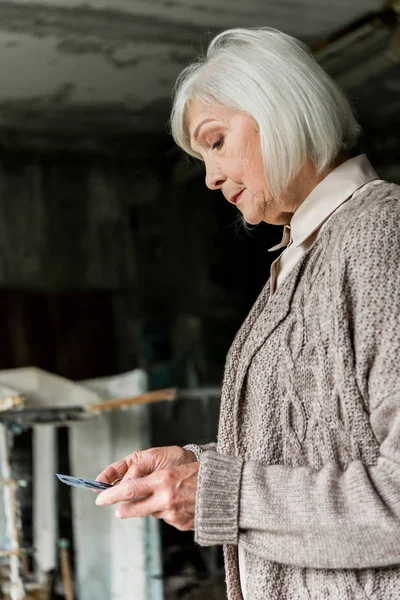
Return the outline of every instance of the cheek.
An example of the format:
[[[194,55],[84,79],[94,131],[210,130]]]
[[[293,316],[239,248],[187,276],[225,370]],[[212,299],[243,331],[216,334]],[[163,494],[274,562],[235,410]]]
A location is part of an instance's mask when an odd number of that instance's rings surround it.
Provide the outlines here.
[[[264,175],[262,169],[257,168],[258,165],[252,164],[247,171],[244,183],[249,190],[257,197],[263,197],[269,195],[268,192]]]
[[[229,179],[238,184],[244,183],[244,181],[246,178],[247,169],[245,165],[237,158],[227,159],[223,168],[225,173]]]
[[[265,189],[265,180],[263,162],[261,152],[258,147],[258,145],[252,144],[247,147],[246,156],[243,157],[242,161],[247,180],[251,186],[259,191]]]

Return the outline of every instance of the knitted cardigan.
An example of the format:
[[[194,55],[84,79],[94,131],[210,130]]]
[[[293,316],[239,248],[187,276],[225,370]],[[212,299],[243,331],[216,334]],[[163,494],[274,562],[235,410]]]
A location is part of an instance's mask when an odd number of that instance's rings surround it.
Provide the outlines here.
[[[299,261],[271,298],[268,281],[236,336],[227,357],[222,391],[218,443],[199,447],[191,446],[200,461],[195,521],[195,539],[200,545],[224,545],[228,599],[242,600],[236,545],[245,548],[247,600],[400,600],[400,187],[384,182],[360,192],[328,220],[314,244]]]

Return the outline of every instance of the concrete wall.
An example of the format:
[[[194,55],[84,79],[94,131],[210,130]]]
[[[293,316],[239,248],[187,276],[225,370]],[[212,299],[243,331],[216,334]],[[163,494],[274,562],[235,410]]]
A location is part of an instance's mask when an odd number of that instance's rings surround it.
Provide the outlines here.
[[[90,0],[83,3],[79,0],[44,0],[32,3],[22,0],[0,2],[0,128],[20,130],[70,133],[74,130],[82,132],[117,131],[123,135],[126,131],[158,132],[164,129],[169,109],[172,88],[179,72],[190,61],[212,33],[231,27],[269,26],[281,29],[311,44],[322,41],[334,32],[371,11],[381,11],[382,0],[337,0],[334,5],[315,0],[261,2],[256,0],[246,2],[223,0],[177,0]]]
[[[13,345],[25,346],[12,352],[23,364],[3,364],[3,368],[23,365],[25,360],[32,362],[33,354],[26,345],[39,343],[32,338],[53,323],[54,335],[65,339],[59,352],[64,352],[62,362],[64,376],[77,376],[67,367],[83,360],[76,356],[68,360],[67,353],[79,351],[79,344],[67,342],[75,336],[89,349],[88,340],[83,339],[86,318],[88,331],[106,332],[107,348],[98,347],[99,363],[104,366],[104,354],[109,355],[109,331],[114,331],[114,346],[117,355],[109,366],[117,372],[140,366],[151,370],[154,376],[150,388],[195,380],[199,384],[219,381],[226,352],[237,328],[267,277],[271,257],[266,251],[281,235],[277,229],[262,227],[251,236],[235,231],[236,210],[217,195],[206,191],[202,175],[185,179],[182,175],[178,155],[132,160],[90,156],[81,154],[43,154],[14,152],[0,157],[0,288],[6,297],[5,316],[12,320]],[[71,314],[68,318],[68,297],[60,296],[60,311],[56,299],[63,292],[85,293],[98,294],[103,311],[79,312],[79,297],[70,298]],[[36,365],[52,370],[55,366],[46,359],[44,346],[36,356],[45,363]],[[34,291],[40,295],[27,306],[19,296]],[[94,365],[97,348],[91,348],[87,361]],[[40,329],[32,330],[36,315],[43,322]],[[64,332],[57,324],[56,314],[65,321]],[[113,322],[94,322],[102,316]],[[100,371],[90,369],[90,375],[102,375]],[[6,307],[12,302],[17,312]],[[51,331],[42,339],[51,340]],[[27,325],[33,336],[27,335]]]

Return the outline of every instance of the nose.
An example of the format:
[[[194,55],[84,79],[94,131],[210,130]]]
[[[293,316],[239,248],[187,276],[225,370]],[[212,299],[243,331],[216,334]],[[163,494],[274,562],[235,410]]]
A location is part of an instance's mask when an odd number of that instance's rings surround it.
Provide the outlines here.
[[[216,190],[221,188],[227,178],[221,169],[217,165],[207,166],[206,164],[206,173],[205,182],[207,187],[211,190]]]

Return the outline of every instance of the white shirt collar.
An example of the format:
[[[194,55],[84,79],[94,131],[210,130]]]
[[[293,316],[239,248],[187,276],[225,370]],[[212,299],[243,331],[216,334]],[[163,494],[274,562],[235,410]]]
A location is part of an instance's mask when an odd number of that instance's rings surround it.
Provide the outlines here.
[[[271,251],[277,250],[288,244],[288,229],[291,233],[292,242],[296,247],[301,244],[320,227],[323,223],[336,209],[353,195],[357,190],[370,181],[379,178],[365,154],[347,160],[329,173],[311,192],[302,203],[292,217],[289,228],[285,225],[281,243],[268,250]]]

